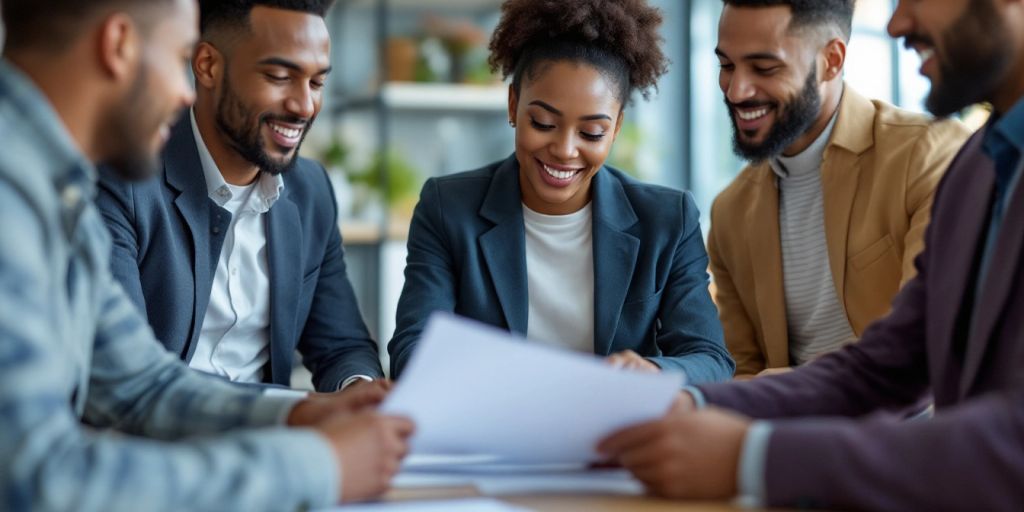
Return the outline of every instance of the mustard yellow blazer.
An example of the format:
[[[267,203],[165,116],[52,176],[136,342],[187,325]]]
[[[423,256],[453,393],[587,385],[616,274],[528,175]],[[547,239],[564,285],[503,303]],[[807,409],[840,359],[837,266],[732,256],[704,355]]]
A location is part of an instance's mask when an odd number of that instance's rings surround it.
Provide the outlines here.
[[[836,289],[855,334],[859,337],[868,325],[888,313],[890,303],[900,287],[914,275],[913,259],[923,248],[923,237],[930,213],[934,191],[945,169],[971,133],[963,124],[952,120],[936,121],[927,116],[905,111],[880,101],[868,100],[846,85],[835,126],[821,168],[828,253]],[[737,365],[736,377],[749,377],[765,369],[790,366],[780,243],[777,178],[767,163],[749,166],[713,201],[708,248],[716,299],[727,345]]]

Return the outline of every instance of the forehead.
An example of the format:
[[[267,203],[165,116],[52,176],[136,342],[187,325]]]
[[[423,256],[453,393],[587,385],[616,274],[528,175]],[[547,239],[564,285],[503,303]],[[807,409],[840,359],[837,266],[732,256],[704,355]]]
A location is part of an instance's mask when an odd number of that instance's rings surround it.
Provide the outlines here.
[[[761,7],[738,7],[731,5],[725,5],[719,23],[718,48],[730,58],[740,58],[744,55],[756,53],[772,53],[782,58],[791,53],[794,46],[801,44],[801,39],[789,29],[792,16],[791,7],[784,5]]]
[[[598,113],[616,113],[620,106],[616,85],[603,73],[591,65],[566,61],[557,61],[540,64],[535,75],[524,81],[522,92],[523,100],[528,102],[537,99],[550,103],[558,109],[583,115]]]
[[[250,32],[243,40],[243,44],[259,58],[266,57],[271,55],[286,56],[297,61],[325,67],[329,65],[330,37],[324,20],[317,15],[298,11],[258,6],[252,10],[250,17]]]

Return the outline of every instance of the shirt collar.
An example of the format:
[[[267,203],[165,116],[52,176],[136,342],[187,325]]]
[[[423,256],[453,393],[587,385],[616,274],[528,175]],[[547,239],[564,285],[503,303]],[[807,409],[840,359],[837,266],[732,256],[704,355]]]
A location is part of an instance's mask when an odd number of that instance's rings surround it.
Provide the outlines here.
[[[999,154],[1011,149],[1016,150],[1017,153],[1024,153],[1024,99],[1017,102],[1009,111],[1002,115],[993,114],[990,124],[990,128],[983,142],[983,148],[991,157],[996,158]]]
[[[210,199],[222,207],[233,198],[233,193],[228,186],[201,135],[195,116],[194,110],[190,110],[190,120],[208,192]],[[257,213],[265,213],[276,203],[284,189],[284,181],[282,175],[274,175],[264,172],[260,172],[257,179],[257,193],[252,195],[253,200],[250,204]]]
[[[824,157],[825,152],[834,129],[838,113],[838,108],[823,131],[804,151],[799,154],[787,157],[781,155],[769,160],[770,167],[780,179],[785,179],[794,174],[819,170]]]

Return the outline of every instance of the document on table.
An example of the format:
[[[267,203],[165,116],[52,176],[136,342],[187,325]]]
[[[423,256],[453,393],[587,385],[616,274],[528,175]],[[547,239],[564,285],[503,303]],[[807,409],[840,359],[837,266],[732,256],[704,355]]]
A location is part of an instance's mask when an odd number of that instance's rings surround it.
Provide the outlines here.
[[[438,512],[526,512],[530,509],[513,506],[493,499],[483,498],[425,501],[402,501],[362,504],[352,504],[330,509],[323,509],[318,512]]]
[[[601,460],[595,446],[602,438],[626,426],[658,418],[668,410],[684,382],[682,373],[644,373],[614,368],[594,356],[563,351],[515,337],[506,332],[448,314],[433,315],[404,374],[382,406],[382,412],[412,417],[417,427],[411,442],[413,454],[490,456],[497,463],[536,464],[578,464]]]
[[[485,496],[541,495],[546,494],[592,494],[638,496],[644,493],[644,486],[626,470],[617,469],[595,469],[591,470],[557,471],[536,471],[528,473],[447,471],[426,472],[414,471],[404,471],[397,476],[392,483],[393,488],[403,489],[461,487],[472,487]]]

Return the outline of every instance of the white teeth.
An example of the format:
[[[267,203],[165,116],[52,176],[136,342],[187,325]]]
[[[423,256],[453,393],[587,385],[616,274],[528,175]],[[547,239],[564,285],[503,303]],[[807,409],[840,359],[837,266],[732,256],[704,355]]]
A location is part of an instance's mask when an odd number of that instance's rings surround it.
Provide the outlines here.
[[[758,119],[764,116],[768,113],[769,110],[768,107],[749,112],[737,111],[740,118],[747,121],[750,121]]]
[[[543,164],[544,170],[551,176],[557,179],[562,180],[567,180],[569,179],[579,172],[579,170],[571,171],[560,171]]]
[[[296,139],[301,135],[302,131],[301,129],[295,129],[285,128],[274,124],[270,124],[271,128],[276,132],[290,139]]]
[[[918,52],[922,62],[924,62],[928,60],[934,56],[935,52],[934,48],[928,48],[926,49],[919,49]]]

